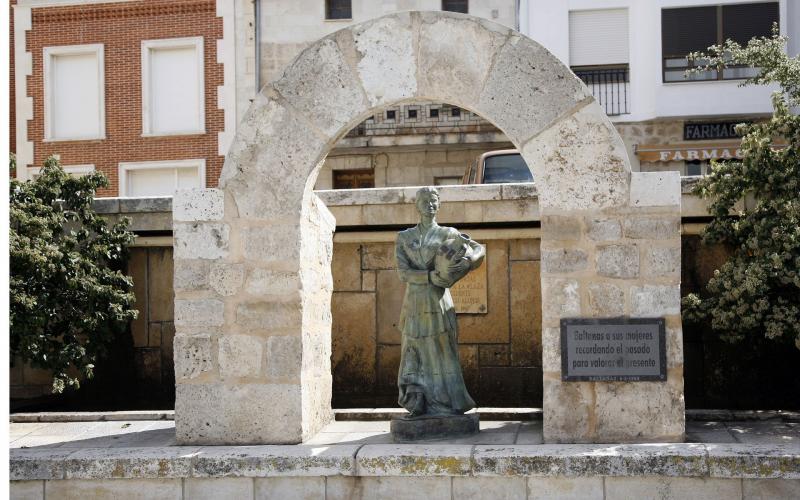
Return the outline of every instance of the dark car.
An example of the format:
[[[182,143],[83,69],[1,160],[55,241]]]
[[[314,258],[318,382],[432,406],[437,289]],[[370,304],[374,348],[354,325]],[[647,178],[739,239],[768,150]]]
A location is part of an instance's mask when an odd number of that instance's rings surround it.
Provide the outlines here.
[[[462,184],[480,184],[503,183],[533,182],[533,175],[517,149],[513,149],[486,152],[477,157],[468,167],[462,179]]]

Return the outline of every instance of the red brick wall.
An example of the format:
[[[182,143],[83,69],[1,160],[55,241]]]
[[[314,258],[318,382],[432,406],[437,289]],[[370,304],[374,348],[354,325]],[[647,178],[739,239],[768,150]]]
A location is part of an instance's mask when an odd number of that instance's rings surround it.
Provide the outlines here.
[[[28,79],[28,92],[34,102],[33,118],[28,125],[28,137],[34,144],[34,166],[42,165],[45,158],[52,154],[59,154],[64,165],[93,164],[109,177],[110,187],[99,192],[98,196],[116,196],[118,192],[118,162],[206,158],[206,183],[209,188],[217,185],[224,157],[218,155],[218,132],[224,129],[224,114],[217,106],[217,87],[223,85],[223,66],[216,63],[216,40],[222,38],[222,19],[215,16],[215,0],[148,0],[143,1],[33,9],[32,28],[27,35],[27,49],[33,56],[33,73]],[[141,56],[141,40],[203,36],[205,56],[205,106],[206,134],[200,135],[157,137],[142,137]],[[49,46],[91,44],[104,43],[105,100],[106,140],[44,142],[43,48]]]

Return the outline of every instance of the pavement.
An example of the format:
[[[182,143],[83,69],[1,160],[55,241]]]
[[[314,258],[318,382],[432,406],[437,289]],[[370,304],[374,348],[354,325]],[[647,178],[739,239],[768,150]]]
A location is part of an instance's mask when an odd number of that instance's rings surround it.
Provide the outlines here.
[[[115,421],[63,422],[14,422],[10,424],[10,448],[70,449],[93,448],[140,448],[176,446],[174,420],[119,420]],[[701,421],[687,421],[687,443],[765,445],[786,445],[800,449],[800,423],[778,418],[761,420]],[[542,420],[525,421],[521,420],[499,420],[494,421],[482,421],[480,434],[470,437],[436,442],[436,444],[507,445],[542,445]],[[388,420],[378,421],[334,421],[304,445],[384,444],[392,443]]]

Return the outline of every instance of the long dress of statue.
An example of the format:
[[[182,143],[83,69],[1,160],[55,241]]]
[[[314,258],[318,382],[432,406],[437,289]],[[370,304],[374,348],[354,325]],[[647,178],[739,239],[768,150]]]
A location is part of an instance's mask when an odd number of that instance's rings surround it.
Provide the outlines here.
[[[422,188],[417,192],[416,205],[421,220],[419,224],[398,234],[396,245],[397,266],[400,279],[407,284],[399,324],[402,334],[401,359],[398,377],[399,403],[414,417],[424,415],[459,415],[477,406],[466,390],[458,355],[456,313],[448,288],[454,284],[453,276],[461,277],[480,265],[485,255],[485,248],[451,227],[439,226],[434,219],[439,207],[439,194],[434,188]],[[460,242],[467,251],[463,258],[460,253],[446,271],[435,269],[442,261],[436,257],[447,251],[446,243]]]

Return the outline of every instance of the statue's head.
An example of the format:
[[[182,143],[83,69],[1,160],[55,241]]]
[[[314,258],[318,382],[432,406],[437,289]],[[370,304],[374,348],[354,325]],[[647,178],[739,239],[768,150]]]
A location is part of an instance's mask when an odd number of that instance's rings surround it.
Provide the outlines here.
[[[439,199],[439,192],[433,187],[421,187],[416,193],[416,207],[421,216],[427,216],[431,217],[435,216],[439,209],[440,204]]]

